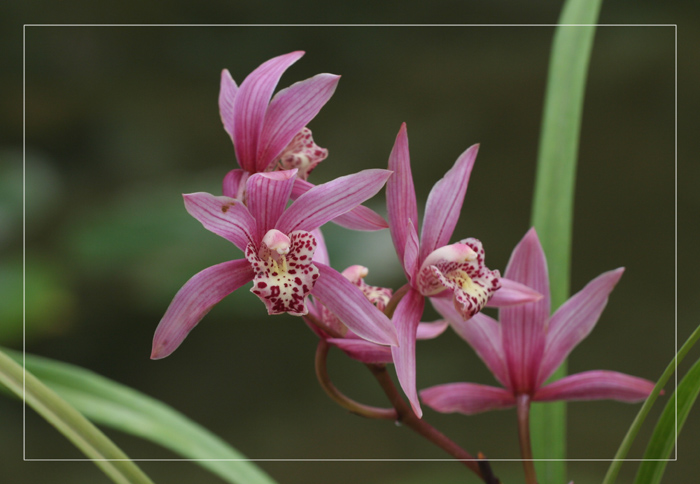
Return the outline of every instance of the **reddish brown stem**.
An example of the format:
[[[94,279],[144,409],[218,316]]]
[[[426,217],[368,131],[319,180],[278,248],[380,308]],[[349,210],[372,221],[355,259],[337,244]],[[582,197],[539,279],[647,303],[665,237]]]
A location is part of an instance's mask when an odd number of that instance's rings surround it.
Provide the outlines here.
[[[330,397],[334,401],[344,408],[355,414],[368,418],[381,419],[396,420],[398,417],[396,410],[392,408],[382,408],[370,406],[354,401],[345,395],[336,388],[331,381],[327,371],[327,367],[326,363],[329,346],[324,340],[320,340],[317,348],[315,361],[316,373],[319,382],[322,387]]]
[[[527,484],[537,484],[537,481],[532,452],[529,427],[530,395],[519,395],[516,400],[518,424],[519,438],[523,467]]]
[[[367,366],[375,377],[384,391],[398,415],[397,421],[402,423],[427,439],[457,459],[478,476],[482,478],[481,472],[475,458],[470,454],[458,445],[425,421],[417,417],[411,408],[403,399],[396,388],[384,365],[368,364]]]

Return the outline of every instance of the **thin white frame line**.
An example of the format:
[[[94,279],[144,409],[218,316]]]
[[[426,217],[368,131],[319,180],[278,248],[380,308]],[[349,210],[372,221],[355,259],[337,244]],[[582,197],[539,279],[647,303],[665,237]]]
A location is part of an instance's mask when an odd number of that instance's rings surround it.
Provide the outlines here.
[[[479,459],[466,460],[460,459],[361,459],[352,458],[308,459],[303,458],[297,459],[274,458],[268,459],[246,458],[238,459],[52,459],[26,458],[26,257],[26,27],[33,27],[556,27],[560,26],[575,27],[674,27],[674,168],[674,240],[675,244],[674,257],[674,283],[675,354],[678,353],[678,211],[677,203],[678,197],[678,24],[23,24],[23,140],[22,144],[23,162],[23,193],[22,198],[23,228],[22,232],[23,248],[22,264],[23,268],[22,289],[23,317],[23,462],[93,462],[97,461],[172,462],[206,461],[257,462],[432,462],[478,461]],[[543,462],[672,462],[678,461],[678,403],[676,398],[675,405],[675,427],[674,458],[662,459],[578,459],[574,458],[560,459],[488,459],[489,462],[520,462],[524,461]],[[675,391],[678,387],[678,363],[676,358],[674,371]]]

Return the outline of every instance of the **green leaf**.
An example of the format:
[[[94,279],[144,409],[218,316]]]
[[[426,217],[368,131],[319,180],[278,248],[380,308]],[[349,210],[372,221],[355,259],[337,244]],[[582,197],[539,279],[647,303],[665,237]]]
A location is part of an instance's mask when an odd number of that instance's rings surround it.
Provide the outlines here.
[[[616,480],[618,474],[623,462],[630,448],[644,421],[660,392],[671,376],[675,371],[677,365],[681,363],[689,351],[700,338],[700,327],[699,325],[683,345],[657,382],[651,394],[647,399],[638,413],[619,448],[607,472],[602,484],[613,484]]]
[[[24,372],[22,366],[0,350],[0,382],[20,398],[24,396],[26,403],[50,423],[76,446],[117,484],[153,484],[152,480],[135,464],[108,438],[79,412],[45,385],[28,371]]]
[[[162,402],[85,369],[57,361],[26,354],[26,367],[38,376],[49,386],[94,422],[152,441],[188,459],[232,459],[220,461],[200,460],[196,463],[218,475],[227,482],[243,484],[275,484],[274,480],[221,439]],[[22,354],[8,351],[16,359],[21,359]]]
[[[552,289],[552,308],[556,309],[568,299],[571,258],[571,235],[573,220],[574,185],[586,79],[595,30],[595,26],[574,26],[565,24],[596,24],[602,0],[567,0],[554,35],[546,91],[532,213],[532,221],[547,256],[550,285]],[[563,402],[533,405],[530,418],[533,454],[536,459],[566,459],[566,408]],[[535,463],[539,480],[542,484],[566,482],[566,463],[559,461],[541,461]],[[558,379],[567,374],[565,362],[551,378]]]
[[[556,308],[567,300],[569,293],[571,240],[573,213],[574,184],[586,78],[596,26],[575,26],[570,24],[596,24],[602,0],[566,0],[555,34],[550,61],[540,142],[532,218],[532,224],[536,229],[548,260],[550,283],[552,294],[552,308]],[[531,413],[531,430],[534,458],[561,459],[566,458],[565,431],[566,410],[563,401],[549,404],[533,405]],[[543,484],[565,482],[566,472],[565,463],[560,461],[536,462],[539,481]],[[552,377],[557,380],[566,374],[566,363]]]
[[[672,397],[666,406],[656,426],[648,445],[636,477],[635,484],[657,484],[661,481],[667,462],[674,447],[677,435],[681,430],[690,410],[695,402],[700,391],[700,360],[698,360],[688,372],[678,386]],[[676,414],[676,400],[678,405]]]

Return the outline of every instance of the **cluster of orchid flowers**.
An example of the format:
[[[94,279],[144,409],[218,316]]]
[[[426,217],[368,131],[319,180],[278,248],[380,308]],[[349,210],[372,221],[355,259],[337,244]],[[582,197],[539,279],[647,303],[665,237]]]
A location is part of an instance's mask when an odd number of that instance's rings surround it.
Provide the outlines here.
[[[388,161],[388,170],[370,169],[315,186],[306,179],[329,152],[316,145],[307,126],[333,94],[340,76],[323,73],[296,83],[272,96],[282,74],[305,53],[299,51],[273,58],[259,66],[238,87],[227,70],[222,72],[219,105],[224,128],[232,139],[239,167],[224,175],[222,197],[202,192],[184,195],[185,209],[208,230],[231,241],[244,257],[207,268],[190,279],[174,297],[155,333],[151,358],[158,359],[170,355],[212,307],[230,293],[253,281],[251,290],[265,305],[269,315],[288,313],[302,317],[323,342],[338,347],[354,359],[373,365],[394,364],[399,382],[417,419],[422,416],[421,402],[439,412],[458,412],[469,415],[489,410],[525,405],[533,401],[612,399],[633,403],[648,397],[654,385],[650,381],[611,371],[588,371],[545,383],[576,345],[591,332],[624,270],[620,268],[598,276],[551,315],[547,263],[535,230],[529,230],[513,252],[503,276],[486,266],[483,244],[473,237],[451,243],[479,146],[469,147],[430,192],[420,230],[405,124],[401,126]],[[339,272],[332,268],[320,227],[331,221],[349,229],[370,231],[388,228],[408,283],[397,291],[366,284],[367,268],[355,265]],[[503,387],[454,382],[416,391],[416,340],[437,337],[449,326],[472,347]],[[388,221],[362,204],[386,186]],[[432,323],[420,323],[427,298],[444,320]],[[485,306],[499,307],[500,322],[480,312]]]

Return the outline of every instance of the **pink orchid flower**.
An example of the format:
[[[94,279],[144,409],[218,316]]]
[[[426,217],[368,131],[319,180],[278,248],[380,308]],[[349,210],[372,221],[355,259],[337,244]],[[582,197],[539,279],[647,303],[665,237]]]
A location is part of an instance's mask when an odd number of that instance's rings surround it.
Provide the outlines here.
[[[238,87],[227,69],[222,70],[219,100],[220,113],[224,128],[232,139],[240,168],[230,171],[225,177],[223,183],[223,195],[247,202],[246,188],[248,177],[255,173],[297,168],[297,179],[291,196],[294,200],[313,187],[306,179],[315,166],[327,156],[328,152],[314,143],[311,132],[306,126],[318,113],[334,93],[341,76],[324,73],[296,83],[289,87],[281,90],[271,97],[283,73],[294,63],[304,55],[304,51],[295,51],[266,61],[251,73]],[[356,230],[378,230],[388,227],[383,218],[366,207],[359,206],[333,220],[338,224]]]
[[[246,182],[247,205],[234,198],[203,193],[184,195],[185,207],[207,229],[227,239],[245,253],[245,258],[215,265],[196,274],[177,293],[156,329],[151,358],[163,358],[173,352],[208,311],[225,296],[249,282],[254,281],[251,291],[265,303],[269,314],[289,313],[295,315],[307,314],[307,295],[312,294],[359,336],[380,344],[397,344],[396,332],[390,320],[372,305],[357,287],[327,265],[312,260],[317,243],[311,232],[332,219],[350,210],[377,193],[392,173],[385,170],[367,170],[314,187],[286,208],[298,171],[293,170],[253,174]]]
[[[433,300],[433,305],[450,323],[457,333],[470,344],[504,388],[471,383],[454,383],[435,386],[421,391],[420,396],[425,404],[440,412],[458,412],[469,415],[493,409],[508,408],[517,404],[518,399],[527,398],[531,401],[580,400],[612,399],[625,402],[636,402],[644,399],[652,392],[654,382],[612,371],[596,370],[570,375],[549,384],[544,383],[578,344],[591,332],[607,303],[608,297],[625,269],[619,268],[602,274],[587,284],[585,288],[573,296],[550,317],[550,297],[546,259],[535,230],[531,229],[514,250],[505,273],[507,277],[533,288],[545,296],[540,301],[515,307],[500,309],[500,323],[484,314],[479,314],[464,322],[454,308],[443,300]]]
[[[410,165],[407,132],[405,122],[399,131],[389,159],[389,169],[395,173],[387,183],[387,204],[389,224],[394,245],[409,282],[410,289],[399,303],[393,316],[399,337],[399,346],[391,349],[399,380],[417,416],[422,416],[415,384],[415,346],[418,324],[423,311],[425,297],[444,299],[455,306],[462,319],[470,319],[486,305],[499,306],[515,305],[536,300],[542,295],[517,282],[500,278],[498,271],[491,271],[484,264],[484,251],[479,240],[471,238],[448,245],[458,220],[472,169],[478,150],[477,144],[463,152],[453,166],[433,187],[428,197],[420,240],[416,231],[418,224],[417,205]]]

